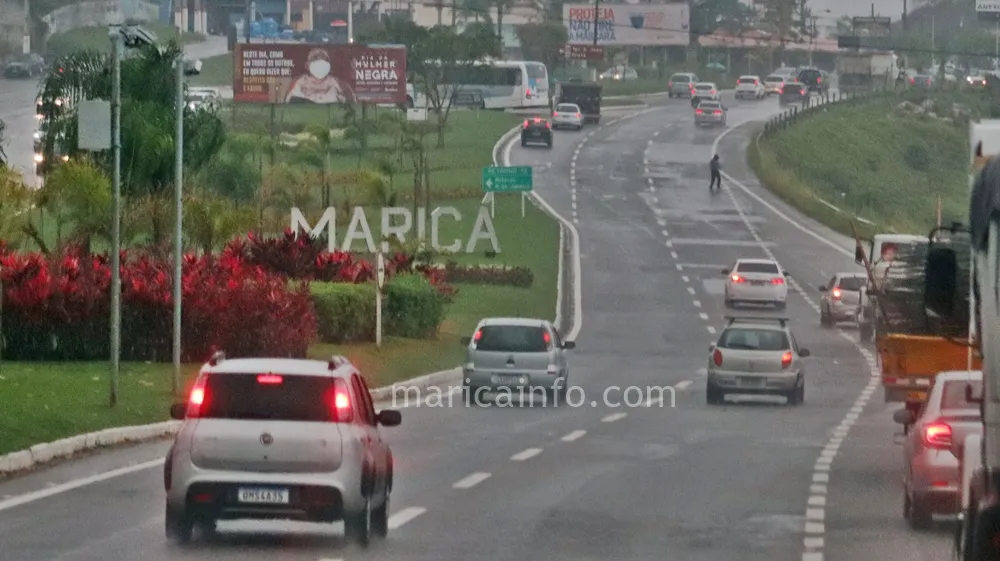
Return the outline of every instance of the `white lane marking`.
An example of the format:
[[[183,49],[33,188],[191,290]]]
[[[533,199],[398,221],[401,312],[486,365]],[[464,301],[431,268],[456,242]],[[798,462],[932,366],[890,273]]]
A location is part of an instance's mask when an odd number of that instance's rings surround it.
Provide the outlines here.
[[[678,259],[678,255],[676,251],[671,251],[671,254],[672,258],[677,259]]]
[[[814,485],[810,485],[810,493],[817,495],[825,495],[828,489],[826,485],[816,484],[812,484]]]
[[[627,413],[617,413],[606,416],[601,421],[605,423],[610,423],[615,422],[627,416]]]
[[[804,552],[802,555],[802,561],[824,561],[823,552]]]
[[[696,293],[694,288],[692,287],[687,287],[688,292],[692,295],[693,295]]]
[[[699,309],[702,305],[700,301],[698,300],[693,300],[692,302],[695,307],[699,307]]]
[[[330,558],[323,558],[318,560],[319,561],[343,561],[343,559],[341,558],[332,559]]]
[[[805,534],[823,534],[825,531],[825,525],[821,522],[806,522],[805,527]]]
[[[561,438],[561,441],[566,442],[572,442],[584,436],[588,432],[585,430],[576,430],[569,433]]]
[[[693,382],[689,380],[685,380],[680,382],[679,382],[675,385],[676,389],[681,390],[682,390],[690,386]]]
[[[690,282],[690,280],[688,276],[684,275],[682,276],[682,280],[686,283]]]
[[[397,529],[421,515],[427,511],[427,508],[417,507],[407,507],[389,517],[388,522],[388,528],[392,530]]]
[[[716,329],[712,326],[706,326],[707,331],[711,334],[716,334]]]
[[[823,473],[814,473],[812,477],[812,481],[820,483],[825,483],[829,481],[829,474]]]
[[[709,317],[707,313],[701,312],[703,313],[699,313],[699,317],[703,320],[708,321],[709,319]]]
[[[524,461],[533,457],[541,453],[543,449],[537,448],[528,448],[514,455],[509,458],[513,461]]]
[[[813,521],[823,521],[825,517],[825,510],[821,508],[816,509],[806,509],[806,519]]]
[[[491,474],[487,472],[475,472],[453,484],[453,488],[460,489],[469,489],[491,477]]]
[[[813,495],[815,496],[810,496],[808,500],[808,504],[812,506],[826,506],[826,497],[818,495]]]
[[[164,462],[162,458],[116,469],[56,485],[45,489],[14,496],[0,502],[0,511],[6,510],[59,494],[90,485],[137,472],[162,466]]]
[[[822,537],[806,537],[803,541],[804,547],[812,549],[822,548],[824,543]]]
[[[683,266],[680,264],[675,264],[675,266],[678,271],[682,271],[683,270]]]

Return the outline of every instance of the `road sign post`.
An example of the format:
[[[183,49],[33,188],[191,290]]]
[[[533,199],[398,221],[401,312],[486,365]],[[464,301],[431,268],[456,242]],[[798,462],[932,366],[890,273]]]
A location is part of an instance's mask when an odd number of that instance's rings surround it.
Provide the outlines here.
[[[495,217],[495,199],[496,193],[512,193],[516,192],[521,194],[521,209],[522,219],[525,215],[525,205],[526,193],[533,191],[533,168],[529,166],[509,166],[501,167],[492,166],[482,168],[482,187],[485,194],[483,202],[489,197],[491,204],[491,217]]]
[[[378,252],[376,256],[376,344],[377,348],[381,348],[382,336],[382,292],[385,280],[385,261],[382,252]]]

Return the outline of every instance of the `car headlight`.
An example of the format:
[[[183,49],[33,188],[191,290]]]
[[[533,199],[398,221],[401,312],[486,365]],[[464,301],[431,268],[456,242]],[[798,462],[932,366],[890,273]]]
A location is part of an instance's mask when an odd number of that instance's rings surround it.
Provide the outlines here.
[[[33,134],[33,138],[36,140],[40,140],[41,138],[41,134],[39,131],[35,131]]]
[[[41,154],[36,153],[34,156],[34,161],[37,163],[42,163],[44,160],[44,156]]]

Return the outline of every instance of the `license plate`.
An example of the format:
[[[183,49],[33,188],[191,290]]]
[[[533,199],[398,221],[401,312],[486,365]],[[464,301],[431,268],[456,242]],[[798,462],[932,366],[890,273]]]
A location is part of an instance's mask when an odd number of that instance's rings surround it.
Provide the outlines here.
[[[907,391],[906,398],[908,400],[918,400],[922,401],[927,399],[927,391]]]
[[[497,375],[495,378],[495,383],[503,385],[522,385],[522,377],[518,375]]]
[[[767,281],[754,280],[756,281],[751,281],[751,284],[755,286],[762,286],[768,283],[765,282]]]
[[[288,489],[272,488],[239,488],[238,493],[238,500],[242,503],[267,504],[287,504],[290,502]]]
[[[759,377],[738,377],[737,382],[740,387],[753,388],[758,388],[766,386],[766,379]]]

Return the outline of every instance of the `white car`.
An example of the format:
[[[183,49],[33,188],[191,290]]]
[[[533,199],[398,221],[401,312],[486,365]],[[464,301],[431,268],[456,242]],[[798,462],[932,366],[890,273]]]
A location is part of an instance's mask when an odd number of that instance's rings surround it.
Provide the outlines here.
[[[694,85],[692,97],[698,100],[719,100],[720,98],[719,90],[715,83],[709,82],[699,82]]]
[[[181,543],[189,541],[196,526],[203,534],[212,535],[218,520],[253,519],[280,519],[319,522],[343,521],[347,538],[366,547],[372,536],[384,537],[388,531],[389,499],[393,484],[393,458],[379,427],[400,425],[401,413],[389,409],[375,410],[368,388],[358,370],[345,357],[333,356],[329,362],[278,358],[249,358],[228,360],[219,352],[202,368],[186,403],[175,404],[171,409],[171,418],[184,421],[166,458],[163,475],[166,494],[165,528],[167,539]]]
[[[762,99],[765,95],[765,88],[759,76],[751,75],[739,76],[735,90],[735,97],[738,99]]]
[[[764,80],[764,87],[766,95],[780,94],[786,82],[786,77],[782,75],[773,74],[768,76]]]
[[[552,127],[556,129],[561,128],[570,128],[578,130],[583,129],[583,118],[581,110],[578,105],[570,103],[561,103],[556,106],[552,116]]]
[[[725,269],[721,272],[728,277],[725,286],[725,305],[729,309],[738,303],[765,304],[771,304],[780,309],[784,309],[786,305],[788,290],[786,279],[787,271],[782,270],[776,261],[765,259],[739,259],[731,269]]]

